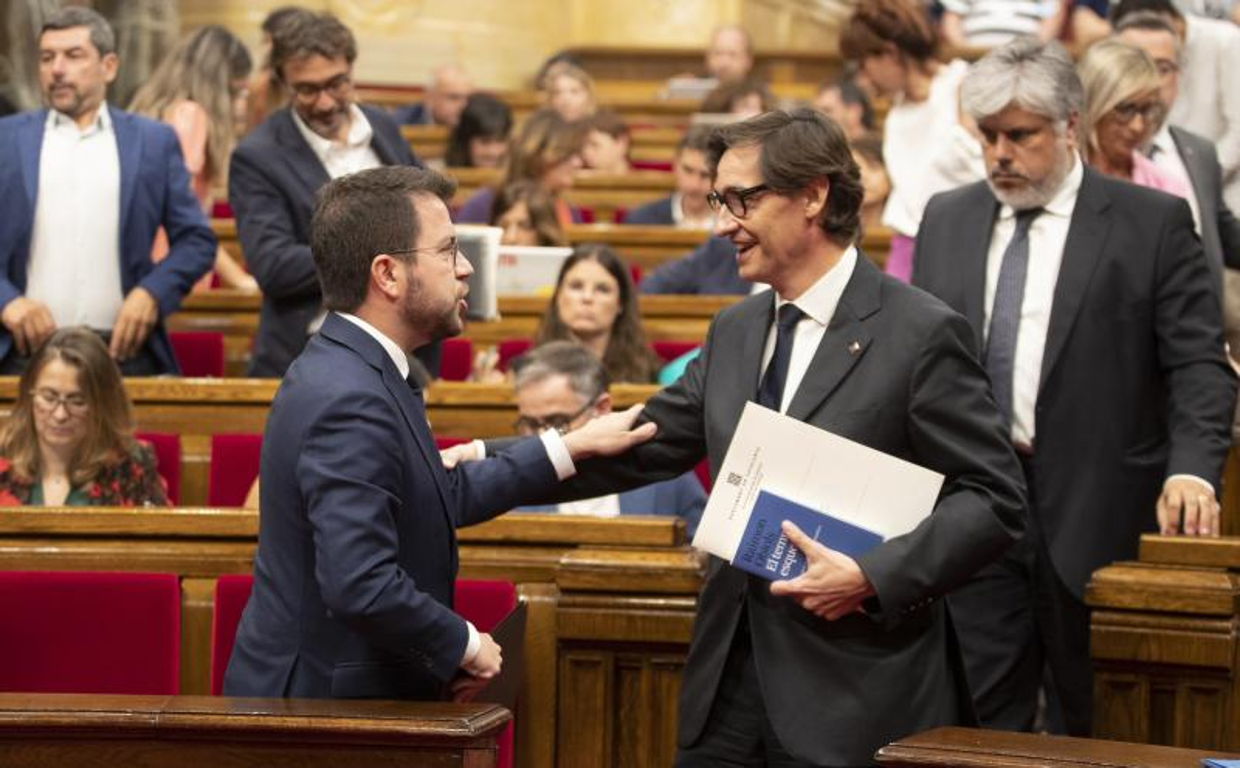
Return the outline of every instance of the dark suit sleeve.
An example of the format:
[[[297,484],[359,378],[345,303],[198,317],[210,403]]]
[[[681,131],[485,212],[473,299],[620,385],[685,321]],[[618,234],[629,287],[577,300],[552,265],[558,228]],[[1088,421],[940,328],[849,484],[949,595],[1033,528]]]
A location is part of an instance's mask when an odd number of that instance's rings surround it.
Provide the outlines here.
[[[1219,194],[1217,221],[1218,229],[1222,248],[1224,265],[1231,269],[1240,269],[1240,221],[1227,205],[1222,196],[1222,191],[1220,187]]]
[[[158,143],[159,166],[155,171],[163,175],[164,201],[162,225],[167,235],[170,248],[165,258],[153,267],[138,284],[156,299],[162,318],[176,311],[195,283],[212,268],[218,244],[199,202],[192,192],[189,178],[177,139],[170,127],[160,125],[154,127],[153,137]],[[149,260],[149,243],[147,251],[142,257]]]
[[[502,451],[492,454],[488,447],[488,457],[481,461],[462,463],[447,474],[456,499],[451,506],[455,513],[457,525],[462,527],[479,523],[526,503],[531,499],[545,498],[558,486],[559,480],[541,439],[537,436],[511,441]]]
[[[640,293],[651,294],[701,294],[700,276],[708,270],[708,264],[711,258],[711,241],[707,240],[686,256],[660,266],[642,280],[639,287]]]
[[[1206,258],[1194,231],[1190,210],[1184,201],[1178,201],[1161,234],[1156,265],[1154,319],[1159,361],[1168,385],[1168,423],[1171,447],[1166,474],[1190,474],[1209,480],[1218,490],[1224,462],[1231,443],[1229,427],[1236,399],[1236,378],[1224,355],[1221,306],[1214,297]]]
[[[398,430],[403,418],[378,395],[356,391],[327,405],[308,432],[295,465],[312,532],[315,552],[315,577],[325,605],[339,619],[374,643],[395,653],[408,653],[411,648],[428,661],[429,672],[441,680],[448,681],[458,668],[469,639],[465,621],[420,589],[397,562],[399,542],[395,520],[403,507],[418,500],[402,498],[401,484],[405,474]]]
[[[258,144],[252,147],[241,145],[233,153],[229,176],[229,199],[236,217],[238,235],[248,268],[259,284],[264,295],[277,299],[283,299],[318,296],[319,285],[309,245],[299,239],[295,230],[293,214],[289,206],[294,203],[273,177],[268,162],[257,156],[264,148]]]
[[[903,614],[913,611],[965,581],[976,570],[999,557],[1024,532],[1026,521],[1025,491],[1020,470],[990,392],[987,379],[976,358],[971,331],[964,318],[954,313],[942,316],[928,333],[911,376],[906,427],[915,462],[946,476],[934,512],[909,534],[897,537],[856,558],[875,589],[885,624],[895,625]]]

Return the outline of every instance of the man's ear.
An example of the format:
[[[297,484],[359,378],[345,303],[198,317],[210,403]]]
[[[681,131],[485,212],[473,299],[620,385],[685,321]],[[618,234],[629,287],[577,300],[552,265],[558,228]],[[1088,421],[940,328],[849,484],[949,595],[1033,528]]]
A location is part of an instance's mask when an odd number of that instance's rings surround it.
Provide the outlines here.
[[[119,57],[114,51],[105,55],[101,59],[101,64],[103,68],[105,83],[110,84],[115,80],[118,74],[119,66]]]
[[[595,401],[594,408],[599,415],[604,415],[613,411],[613,402],[609,392],[603,392]]]
[[[387,254],[379,254],[373,258],[370,267],[370,286],[388,298],[394,300],[398,299],[402,292],[400,285],[399,266],[401,262]]]
[[[813,180],[805,189],[805,214],[807,219],[816,220],[827,205],[830,186],[828,178],[824,176]]]

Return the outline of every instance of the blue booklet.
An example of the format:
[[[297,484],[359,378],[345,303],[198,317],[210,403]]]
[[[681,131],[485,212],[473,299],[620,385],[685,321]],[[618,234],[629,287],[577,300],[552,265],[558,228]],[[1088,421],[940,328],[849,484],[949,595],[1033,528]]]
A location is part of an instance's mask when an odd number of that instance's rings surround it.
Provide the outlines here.
[[[884,537],[874,532],[766,491],[761,490],[731,565],[769,580],[782,580],[796,578],[808,568],[804,554],[788,540],[781,527],[782,520],[790,520],[814,540],[821,542],[830,548],[852,556],[860,555],[882,542]]]
[[[1240,760],[1213,758],[1207,758],[1200,761],[1205,768],[1240,768]]]

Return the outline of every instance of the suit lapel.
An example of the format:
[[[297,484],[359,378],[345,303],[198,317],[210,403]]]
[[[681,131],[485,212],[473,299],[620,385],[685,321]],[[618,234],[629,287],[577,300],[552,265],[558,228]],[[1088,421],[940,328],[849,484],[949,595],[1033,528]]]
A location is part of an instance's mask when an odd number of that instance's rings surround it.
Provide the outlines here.
[[[847,376],[869,348],[871,336],[863,327],[862,321],[880,309],[879,292],[882,278],[877,270],[864,256],[858,255],[855,268],[810,365],[788,408],[787,415],[804,422],[828,398]]]
[[[750,316],[740,321],[744,331],[740,349],[741,355],[736,371],[747,372],[740,378],[743,395],[740,407],[743,408],[743,402],[756,398],[762,372],[762,359],[770,327],[773,321],[775,300],[773,291],[766,291],[759,294],[765,301],[755,301]]]
[[[1040,377],[1040,386],[1044,386],[1047,379],[1064,347],[1082,304],[1108,235],[1111,220],[1103,214],[1110,205],[1109,198],[1094,172],[1087,167],[1084,172],[1065,242],[1061,264],[1055,288]]]
[[[142,133],[139,129],[133,116],[109,106],[109,111],[116,137],[120,170],[121,205],[120,210],[120,221],[121,243],[125,242],[125,224],[129,219],[129,213],[135,191],[137,175],[143,146]]]
[[[378,122],[370,110],[363,107],[362,111],[371,125],[372,134],[371,145],[382,163],[386,165],[396,165],[403,163],[396,147],[392,147],[386,136],[379,129]]]
[[[1203,185],[1208,175],[1208,171],[1202,167],[1202,159],[1196,151],[1191,142],[1187,141],[1177,127],[1171,126],[1169,130],[1172,139],[1183,163],[1199,207],[1203,223],[1207,218],[1205,207],[1209,205],[1214,198],[1213,190],[1207,190]]]
[[[985,297],[985,285],[989,252],[995,223],[1000,206],[986,185],[978,185],[977,203],[968,207],[959,224],[959,230],[962,234],[959,269],[957,274],[961,284],[963,313],[975,332],[975,340],[979,350],[984,349]]]
[[[18,134],[19,152],[24,186],[31,213],[35,210],[37,201],[41,148],[48,114],[47,110],[40,110],[31,115],[20,128]]]
[[[299,131],[293,120],[290,107],[277,112],[273,117],[277,142],[288,150],[285,155],[287,164],[312,194],[329,182],[330,178],[322,162],[314,152]]]

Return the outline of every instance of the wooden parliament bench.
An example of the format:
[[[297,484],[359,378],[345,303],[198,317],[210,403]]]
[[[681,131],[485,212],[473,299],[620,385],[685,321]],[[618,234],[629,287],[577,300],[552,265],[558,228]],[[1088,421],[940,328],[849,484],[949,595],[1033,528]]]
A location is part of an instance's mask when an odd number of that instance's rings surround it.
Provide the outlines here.
[[[527,767],[599,765],[640,766],[670,764],[674,742],[677,694],[703,571],[702,557],[685,546],[684,523],[677,518],[628,516],[611,519],[570,516],[512,514],[459,532],[462,577],[513,581],[528,605],[522,691],[516,719],[518,765]],[[215,579],[224,574],[251,572],[258,522],[255,511],[210,509],[141,510],[96,508],[17,508],[0,515],[0,570],[83,570],[167,572],[179,575],[182,591],[181,694],[199,694],[208,691],[211,620]]]
[[[0,768],[80,768],[84,766],[142,766],[148,768],[342,768],[349,766],[402,766],[415,765],[468,768],[491,768],[497,764],[496,738],[510,714],[498,705],[372,701],[240,699],[219,697],[0,693]]]
[[[675,190],[675,179],[673,174],[661,171],[645,171],[639,170],[624,174],[604,174],[584,171],[578,172],[571,187],[562,193],[565,200],[571,204],[592,211],[595,222],[612,222],[620,210],[627,210],[669,195]],[[501,180],[501,173],[498,169],[480,168],[450,168],[445,173],[456,180],[458,185],[453,204],[459,206],[484,187],[495,187]]]
[[[1239,759],[1240,755],[1135,743],[952,727],[932,730],[893,742],[876,753],[875,760],[880,765],[895,768],[1199,768],[1204,758]]]
[[[630,148],[629,157],[632,161],[662,163],[673,163],[675,151],[684,131],[674,128],[640,127],[632,130],[630,137]],[[421,159],[442,159],[445,154],[450,132],[448,127],[440,125],[403,125],[400,131],[416,156]],[[456,170],[448,167],[448,173]]]

